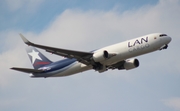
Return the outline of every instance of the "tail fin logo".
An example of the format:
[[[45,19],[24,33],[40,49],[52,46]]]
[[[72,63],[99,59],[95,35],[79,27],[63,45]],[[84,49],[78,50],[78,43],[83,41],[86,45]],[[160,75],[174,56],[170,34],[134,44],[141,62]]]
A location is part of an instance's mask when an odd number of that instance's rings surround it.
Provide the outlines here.
[[[32,58],[32,63],[33,65],[36,59],[43,61],[42,60],[40,56],[39,57],[39,52],[37,52],[33,50],[31,51],[33,52],[28,53]]]

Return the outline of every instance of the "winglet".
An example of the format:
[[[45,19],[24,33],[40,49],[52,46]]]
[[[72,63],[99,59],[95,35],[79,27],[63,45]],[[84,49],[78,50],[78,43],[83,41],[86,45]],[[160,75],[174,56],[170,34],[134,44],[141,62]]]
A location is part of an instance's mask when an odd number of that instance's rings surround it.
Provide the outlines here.
[[[29,45],[33,44],[29,41],[20,33],[19,35],[20,35],[25,44]]]

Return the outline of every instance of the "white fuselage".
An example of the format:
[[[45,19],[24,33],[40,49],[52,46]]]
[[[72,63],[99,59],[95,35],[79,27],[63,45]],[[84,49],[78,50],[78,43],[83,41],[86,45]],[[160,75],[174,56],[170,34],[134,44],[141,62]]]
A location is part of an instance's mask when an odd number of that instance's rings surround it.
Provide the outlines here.
[[[111,65],[124,60],[134,57],[144,54],[152,52],[158,50],[165,45],[167,45],[171,40],[171,39],[168,35],[160,37],[161,33],[154,33],[156,34],[151,34],[143,36],[130,40],[105,47],[95,51],[94,53],[101,52],[105,50],[111,53],[116,55],[112,57],[103,61],[101,61],[101,64],[106,65]],[[50,77],[65,76],[66,76],[74,74],[88,70],[92,69],[93,68],[92,66],[88,66],[84,64],[77,61],[78,62],[76,62],[68,68],[63,71],[57,72],[59,71],[53,72],[51,72],[52,76]]]

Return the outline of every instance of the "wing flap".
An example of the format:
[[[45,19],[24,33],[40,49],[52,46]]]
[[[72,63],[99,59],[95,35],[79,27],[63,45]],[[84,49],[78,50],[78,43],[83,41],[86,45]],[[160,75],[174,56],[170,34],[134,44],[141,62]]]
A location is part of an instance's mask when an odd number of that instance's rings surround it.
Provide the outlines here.
[[[10,69],[14,70],[19,71],[27,73],[42,73],[44,71],[40,70],[33,69],[25,68],[20,68],[14,67]]]

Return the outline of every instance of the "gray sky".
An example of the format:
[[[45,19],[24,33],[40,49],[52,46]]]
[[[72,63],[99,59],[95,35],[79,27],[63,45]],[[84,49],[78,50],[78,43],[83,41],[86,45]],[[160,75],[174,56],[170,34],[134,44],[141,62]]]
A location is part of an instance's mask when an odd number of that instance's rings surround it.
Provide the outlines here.
[[[180,111],[180,81],[179,57],[180,55],[179,48],[180,36],[179,38],[180,20],[180,0],[165,0],[146,2],[142,1],[134,2],[129,0],[115,1],[117,0],[105,1],[100,0],[94,1],[83,1],[77,0],[68,2],[63,0],[59,1],[54,0],[50,1],[38,0],[5,0],[1,1],[0,32],[0,67],[1,71],[0,78],[0,110],[5,111],[30,111],[34,110],[39,111],[59,110],[66,111],[117,111],[121,110],[126,111],[150,111],[154,110],[161,111]],[[29,78],[27,74],[10,70],[9,68],[14,66],[21,67],[32,67],[25,51],[25,46],[18,34],[22,33],[30,40],[37,43],[63,48],[86,51],[92,50],[123,41],[147,34],[159,32],[165,33],[172,37],[172,41],[167,50],[153,52],[142,56],[136,57],[140,62],[140,67],[127,71],[111,70],[100,74],[92,70],[77,74],[72,76],[55,78]],[[47,53],[42,50],[44,54],[54,61],[62,59],[61,57]]]

